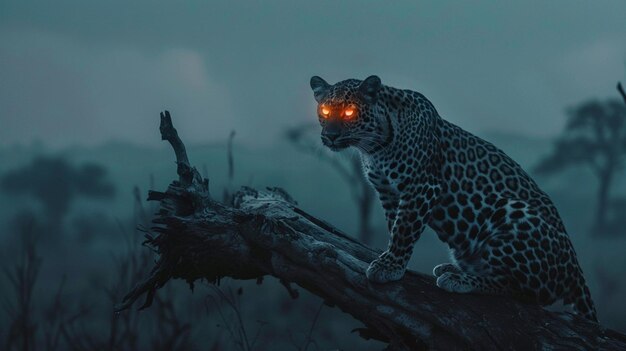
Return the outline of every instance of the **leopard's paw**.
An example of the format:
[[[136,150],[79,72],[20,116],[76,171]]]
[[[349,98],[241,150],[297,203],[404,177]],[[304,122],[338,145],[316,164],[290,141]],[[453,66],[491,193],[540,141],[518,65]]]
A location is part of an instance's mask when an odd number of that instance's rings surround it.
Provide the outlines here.
[[[473,286],[464,274],[455,273],[451,272],[446,272],[439,276],[436,281],[436,285],[440,288],[446,291],[454,293],[468,293],[474,291]]]
[[[456,266],[450,263],[444,263],[438,265],[434,267],[433,272],[434,277],[438,277],[442,275],[447,272],[457,273],[461,272],[459,268]]]
[[[377,259],[371,262],[366,272],[366,275],[369,281],[376,283],[384,283],[398,280],[402,278],[406,270],[406,267],[394,262],[394,260],[389,253],[386,251]]]

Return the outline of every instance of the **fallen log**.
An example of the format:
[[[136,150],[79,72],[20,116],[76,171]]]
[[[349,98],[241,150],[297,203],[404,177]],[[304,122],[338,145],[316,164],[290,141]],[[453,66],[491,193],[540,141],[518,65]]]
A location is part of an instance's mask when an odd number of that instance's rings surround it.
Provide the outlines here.
[[[161,138],[169,141],[176,154],[179,179],[171,184],[165,192],[151,191],[148,200],[160,202],[160,208],[146,242],[159,256],[150,276],[134,288],[115,309],[119,312],[129,308],[140,296],[147,296],[142,308],[149,307],[157,290],[172,279],[183,279],[191,285],[200,278],[216,283],[223,277],[238,279],[258,279],[270,274],[284,282],[291,282],[323,298],[327,304],[338,307],[364,324],[358,331],[362,337],[387,342],[390,350],[454,349],[497,350],[626,350],[626,336],[574,315],[548,311],[539,306],[504,297],[449,293],[437,288],[431,276],[409,271],[402,280],[384,285],[371,283],[365,277],[366,267],[380,253],[364,245],[322,220],[307,213],[281,188],[270,188],[260,191],[245,187],[234,195],[233,204],[225,204],[211,199],[208,183],[190,163],[183,144],[172,124],[168,111],[161,114]]]

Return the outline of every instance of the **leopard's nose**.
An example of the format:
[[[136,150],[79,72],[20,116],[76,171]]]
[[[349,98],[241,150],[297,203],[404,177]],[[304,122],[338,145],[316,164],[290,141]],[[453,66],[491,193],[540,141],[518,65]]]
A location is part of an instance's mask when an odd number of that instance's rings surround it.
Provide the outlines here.
[[[327,124],[323,130],[322,133],[322,137],[326,139],[331,142],[334,142],[341,134],[341,126],[336,122],[332,122],[328,124]]]
[[[325,138],[332,142],[333,142],[340,136],[340,132],[337,130],[327,130],[321,135]]]

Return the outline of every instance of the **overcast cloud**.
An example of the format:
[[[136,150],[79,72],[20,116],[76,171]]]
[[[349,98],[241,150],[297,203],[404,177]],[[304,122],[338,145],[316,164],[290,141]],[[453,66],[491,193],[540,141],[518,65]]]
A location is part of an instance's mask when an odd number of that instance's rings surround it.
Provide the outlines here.
[[[167,108],[173,111],[177,124],[190,142],[210,142],[224,139],[230,129],[237,129],[240,141],[250,144],[273,142],[285,127],[314,120],[314,102],[308,86],[310,75],[319,74],[330,82],[376,74],[388,85],[417,90],[429,97],[444,117],[474,132],[493,130],[543,136],[557,134],[564,122],[564,108],[588,98],[616,97],[615,82],[626,79],[626,1],[519,1],[514,3],[487,1],[428,2],[418,1],[373,2],[355,1],[185,1],[4,1],[0,5],[0,146],[39,140],[54,147],[76,144],[94,145],[114,139],[152,145],[159,142],[155,125],[159,110]]]

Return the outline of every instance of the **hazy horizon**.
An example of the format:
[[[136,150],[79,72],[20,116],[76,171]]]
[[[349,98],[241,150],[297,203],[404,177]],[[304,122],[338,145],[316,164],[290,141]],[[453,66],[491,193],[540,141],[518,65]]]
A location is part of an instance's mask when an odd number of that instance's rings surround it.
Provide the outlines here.
[[[533,136],[556,136],[565,121],[564,109],[587,99],[616,97],[615,82],[625,79],[626,45],[625,1],[606,1],[601,4],[577,2],[522,2],[504,5],[485,1],[468,3],[402,2],[391,5],[350,1],[297,3],[286,1],[238,4],[231,2],[191,2],[171,4],[166,2],[87,2],[65,0],[52,3],[43,1],[4,2],[0,7],[0,91],[0,145],[28,144],[35,139],[54,149],[72,145],[98,145],[112,140],[129,141],[142,145],[158,145],[160,141],[155,125],[159,111],[169,108],[189,143],[208,143],[225,139],[231,129],[237,130],[239,142],[250,145],[271,143],[288,127],[314,120],[314,101],[308,85],[309,76],[320,75],[331,83],[351,77],[362,78],[373,73],[380,76],[384,84],[420,91],[431,99],[443,117],[475,133],[488,131],[511,132]]]

